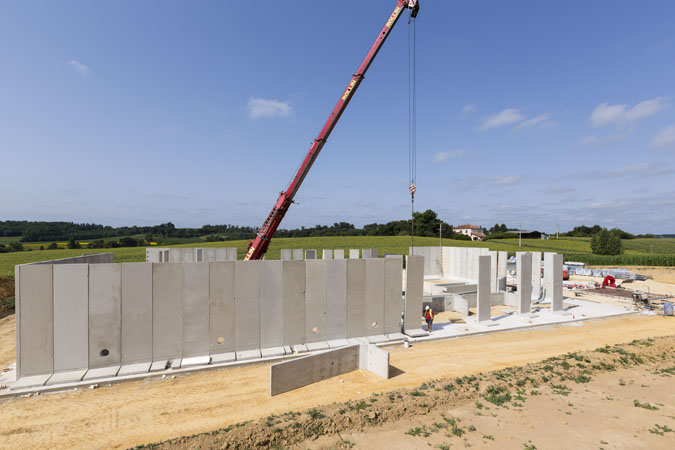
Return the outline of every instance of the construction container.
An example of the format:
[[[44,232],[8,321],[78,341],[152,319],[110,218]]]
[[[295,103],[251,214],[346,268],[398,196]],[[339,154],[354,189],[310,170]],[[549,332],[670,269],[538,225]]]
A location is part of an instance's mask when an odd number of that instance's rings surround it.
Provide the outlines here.
[[[671,302],[665,302],[664,305],[664,316],[673,316],[674,314],[674,304]]]

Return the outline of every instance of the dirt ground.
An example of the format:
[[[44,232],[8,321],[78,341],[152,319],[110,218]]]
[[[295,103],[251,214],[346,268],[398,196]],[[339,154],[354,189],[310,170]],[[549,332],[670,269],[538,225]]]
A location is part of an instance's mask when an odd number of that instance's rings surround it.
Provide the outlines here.
[[[364,371],[357,371],[274,397],[269,397],[269,365],[262,365],[197,374],[181,377],[140,381],[90,389],[4,400],[0,404],[0,446],[10,448],[126,448],[145,443],[161,441],[175,437],[203,433],[244,422],[335,403],[365,401],[372,395],[399,389],[413,389],[423,383],[438,379],[459,377],[531,363],[567,352],[589,350],[606,345],[651,337],[675,335],[675,321],[668,317],[650,316],[629,316],[526,331],[497,333],[476,337],[418,344],[408,349],[397,347],[388,348],[394,377],[386,380]],[[0,322],[0,336],[11,336],[12,320]],[[14,336],[0,341],[0,354],[11,351]],[[410,421],[419,414],[411,409]]]
[[[14,297],[15,287],[15,283],[13,278],[2,276],[0,276],[0,299],[11,298],[9,297]]]

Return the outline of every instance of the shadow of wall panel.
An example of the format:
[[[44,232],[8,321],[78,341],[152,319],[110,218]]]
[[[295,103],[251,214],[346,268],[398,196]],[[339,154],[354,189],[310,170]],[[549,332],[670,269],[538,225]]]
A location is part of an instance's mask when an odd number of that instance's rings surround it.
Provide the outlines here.
[[[91,264],[89,268],[89,337],[88,368],[95,368],[121,365],[121,264]]]
[[[265,261],[261,266],[260,289],[260,322],[261,348],[275,348],[282,347],[284,343],[283,299],[283,261]]]
[[[384,335],[384,283],[385,279],[384,274],[384,265],[385,259],[368,259],[365,261],[366,271],[366,288],[365,303],[366,307],[365,320],[365,336]]]
[[[153,263],[121,263],[121,313],[122,317],[121,324],[121,365],[152,361],[153,317]]]
[[[161,361],[179,358],[181,353],[181,333],[182,329],[181,320],[182,307],[181,302],[182,281],[181,270],[181,264],[152,263],[153,277],[153,319],[152,323],[153,337],[153,361]]]
[[[327,286],[326,282],[327,260],[306,260],[305,312],[305,342],[309,343],[326,341],[326,302]]]
[[[209,264],[204,262],[199,262],[191,264],[182,264],[182,279],[181,283],[182,291],[182,339],[181,354],[183,358],[209,355],[209,329],[206,325],[209,321]]]
[[[88,365],[88,278],[89,264],[61,264],[53,266],[53,297],[54,319],[54,372],[59,372],[77,369],[86,369]]]
[[[53,373],[54,364],[53,357],[54,320],[53,303],[53,265],[24,265],[16,267],[18,286],[16,298],[17,302],[17,378],[29,376]]]
[[[326,332],[325,337],[327,341],[345,339],[347,335],[346,333],[347,313],[347,264],[348,260],[344,259],[327,261],[326,292]]]
[[[236,332],[235,346],[237,352],[243,351],[260,349],[260,271],[261,261],[236,261],[235,266],[235,312],[236,322],[235,326]]]
[[[209,347],[211,355],[235,352],[236,348],[235,318],[235,262],[216,262],[209,264],[210,273],[209,286]]]
[[[366,306],[366,260],[362,259],[351,259],[347,261],[347,338],[353,338],[365,336]]]

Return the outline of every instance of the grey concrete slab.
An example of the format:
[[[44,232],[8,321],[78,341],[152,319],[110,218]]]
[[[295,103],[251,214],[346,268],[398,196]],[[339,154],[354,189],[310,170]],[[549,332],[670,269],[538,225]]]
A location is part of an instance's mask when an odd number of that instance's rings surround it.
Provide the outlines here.
[[[333,340],[327,341],[327,343],[331,349],[338,348],[350,345],[349,342],[345,339],[336,339],[338,340]]]
[[[497,276],[498,252],[494,251],[490,251],[490,255],[491,259],[490,264],[490,288],[491,292],[498,292]]]
[[[259,353],[260,345],[260,269],[262,261],[237,261],[235,264],[235,282],[236,350],[238,354],[238,361],[240,352],[255,350]]]
[[[477,295],[468,296],[462,295],[456,295],[453,300],[453,307],[455,311],[465,316],[469,316],[470,311],[468,310],[471,308],[475,308],[477,304]]]
[[[402,257],[394,259],[384,259],[384,326],[383,330],[385,334],[401,332],[401,320],[404,307],[402,293]]]
[[[309,352],[314,352],[319,351],[326,350],[330,348],[327,342],[312,342],[306,344],[307,348]]]
[[[44,386],[52,375],[51,373],[48,374],[23,376],[16,381],[12,386],[12,390],[16,390],[26,388]]]
[[[54,284],[53,288],[54,302],[54,372],[69,371],[88,367],[88,282],[89,264],[64,264],[53,266]]]
[[[165,360],[159,360],[153,361],[150,367],[149,372],[154,372],[163,371],[169,368],[169,360],[163,359]]]
[[[326,333],[327,305],[326,301],[327,289],[327,260],[307,260],[305,270],[306,270],[305,289],[305,342],[308,343],[325,341],[326,337]]]
[[[563,281],[562,277],[563,261],[563,255],[557,253],[549,257],[549,267],[551,267],[550,272],[552,272],[551,310],[553,312],[559,312],[563,311]]]
[[[223,363],[232,362],[236,360],[236,353],[234,352],[225,352],[227,353],[222,353],[212,354],[211,357],[211,364],[216,364]]]
[[[89,268],[89,297],[88,318],[89,328],[88,337],[89,341],[88,360],[88,369],[121,365],[121,311],[122,307],[121,264],[91,264]]]
[[[508,252],[504,251],[498,251],[497,283],[497,287],[499,291],[505,291],[506,287],[507,269]]]
[[[542,252],[531,252],[532,258],[532,267],[531,272],[532,280],[532,293],[531,291],[532,300],[538,300],[541,294],[541,284]]]
[[[351,346],[343,348],[295,359],[272,365],[270,369],[270,395],[276,395],[358,369],[359,357],[359,346]]]
[[[333,250],[331,249],[323,249],[322,254],[322,259],[327,260],[333,259]]]
[[[365,336],[384,335],[384,319],[385,315],[384,306],[384,291],[385,273],[384,268],[385,259],[366,259],[366,287],[365,310]]]
[[[216,260],[216,248],[210,247],[212,248],[205,248],[204,251],[204,257],[203,261],[208,262],[215,262]]]
[[[125,376],[146,373],[150,372],[151,362],[142,362],[138,363],[134,363],[121,366],[117,376]]]
[[[173,263],[177,263],[182,262],[182,249],[180,248],[170,248],[169,251],[169,262]]]
[[[345,253],[344,249],[335,249],[333,252],[333,259],[344,259],[345,257]]]
[[[21,379],[27,377],[53,373],[53,347],[54,325],[53,296],[53,273],[51,265],[23,265],[17,267],[14,275],[18,274],[16,294],[16,330],[17,378]]]
[[[210,263],[209,292],[209,353],[214,357],[218,354],[228,354],[234,352],[236,348],[236,327],[235,304],[235,262],[223,262]]]
[[[101,378],[106,378],[113,377],[117,376],[118,372],[119,372],[120,366],[113,366],[109,367],[101,367],[88,370],[82,379],[83,381]]]
[[[261,350],[261,354],[262,358],[266,358],[283,356],[285,355],[285,351],[282,345],[278,347],[262,348]]]
[[[387,336],[390,342],[392,341],[399,340],[405,340],[406,338],[406,336],[402,333],[391,333],[387,335]]]
[[[260,319],[261,349],[274,348],[283,346],[283,339],[284,335],[283,330],[284,321],[282,320],[283,314],[283,261],[265,261],[261,264],[260,287]]]
[[[202,248],[195,248],[194,251],[194,261],[197,262],[204,262],[204,249]]]
[[[370,344],[379,344],[384,343],[388,341],[388,339],[387,335],[381,334],[383,335],[377,335],[367,336],[366,338]]]
[[[76,369],[78,370],[71,371],[61,372],[53,374],[43,385],[52,385],[68,383],[78,382],[82,380],[88,369]]]
[[[286,355],[290,355],[293,354],[293,350],[291,346],[285,345],[283,347]]]
[[[226,253],[227,261],[236,261],[238,260],[237,249],[236,247],[230,247],[226,248]]]
[[[303,260],[304,258],[304,253],[303,249],[292,249],[292,252],[293,260]]]
[[[361,249],[361,254],[363,259],[365,259],[372,258],[371,254],[372,250],[370,249]]]
[[[532,255],[529,253],[522,253],[517,255],[517,290],[519,301],[518,307],[517,309],[519,314],[529,313],[531,309],[532,276],[531,272],[532,268]]]
[[[365,336],[366,326],[366,262],[363,258],[358,260],[355,259],[347,261],[347,312],[346,338],[353,338]]]
[[[389,353],[385,350],[381,349],[374,345],[361,345],[359,351],[360,354],[359,359],[360,361],[359,368],[367,370],[386,379],[389,379]]]
[[[281,254],[280,259],[283,260],[292,260],[292,253],[291,249],[281,249]]]
[[[478,322],[486,321],[491,319],[491,309],[492,305],[491,296],[491,256],[479,256],[479,267],[477,291],[477,309],[476,313]]]
[[[195,261],[195,253],[194,248],[181,248],[181,262],[186,263],[196,262]]]
[[[181,362],[181,367],[184,368],[202,366],[208,365],[211,361],[211,357],[207,355],[208,356],[198,356],[186,358],[183,358]]]
[[[419,329],[421,325],[422,315],[423,279],[424,258],[420,256],[410,255],[406,258],[406,278],[405,301],[405,313],[404,330],[410,330]]]
[[[152,263],[153,293],[153,318],[152,322],[153,338],[153,361],[163,361],[180,357],[181,353],[181,335],[182,327],[181,322],[182,310],[181,299],[182,285],[181,264],[158,264]]]
[[[182,311],[181,354],[183,358],[202,357],[208,355],[210,350],[209,323],[209,315],[210,309],[209,298],[210,271],[208,262],[196,262],[192,264],[184,264],[182,268],[182,278],[181,282],[182,294]]]
[[[219,262],[223,262],[228,261],[228,253],[227,248],[217,247],[216,250],[216,261]]]
[[[305,261],[283,261],[283,312],[284,334],[284,345],[294,346],[305,342],[305,332],[306,328],[305,311],[305,286],[306,280],[305,265]]]
[[[326,264],[326,327],[325,339],[330,340],[346,339],[347,309],[347,260],[343,259],[328,261]]]
[[[309,260],[310,259],[317,259],[317,250],[315,249],[309,249],[305,250],[305,259]]]
[[[350,249],[349,252],[349,259],[359,259],[359,249]]]
[[[463,285],[451,286],[445,287],[445,293],[452,294],[461,294],[475,292],[477,291],[477,284],[461,284]]]
[[[299,354],[306,353],[309,351],[306,345],[304,344],[302,344],[292,345],[293,353]]]
[[[122,365],[132,365],[136,363],[144,363],[152,360],[153,312],[153,286],[152,263],[121,263],[121,361]]]

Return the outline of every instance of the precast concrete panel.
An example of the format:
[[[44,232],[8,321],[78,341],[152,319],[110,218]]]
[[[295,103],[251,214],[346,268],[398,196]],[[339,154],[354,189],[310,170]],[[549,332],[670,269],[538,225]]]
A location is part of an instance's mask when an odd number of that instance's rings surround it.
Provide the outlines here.
[[[490,263],[490,286],[491,292],[497,292],[497,275],[498,253],[495,251],[490,251],[489,254],[491,258]]]
[[[551,298],[551,310],[555,312],[563,310],[563,282],[562,277],[563,259],[563,255],[555,253],[548,258],[548,264],[545,268],[545,272],[548,271],[552,273]]]
[[[181,262],[186,263],[194,262],[195,260],[195,249],[193,248],[181,248]]]
[[[291,249],[281,249],[281,254],[280,259],[283,260],[292,260],[292,253]]]
[[[292,254],[293,260],[303,260],[304,258],[304,253],[303,249],[292,249]]]
[[[384,288],[385,276],[384,265],[385,259],[366,259],[366,289],[365,306],[366,310],[365,323],[365,336],[384,335]]]
[[[226,249],[226,255],[227,261],[237,261],[237,248],[235,247],[229,247],[227,248]]]
[[[504,251],[498,251],[497,283],[497,287],[499,291],[506,291],[507,268],[508,252]]]
[[[210,275],[209,264],[204,262],[197,262],[192,264],[184,264],[182,268],[182,315],[181,352],[183,358],[205,356],[209,354],[209,328],[205,325],[209,324],[209,279]]]
[[[517,256],[517,290],[519,302],[518,308],[518,313],[522,314],[530,312],[532,285],[531,281],[532,277],[531,273],[532,267],[532,255],[529,253],[522,253]]]
[[[424,266],[423,257],[411,255],[407,257],[406,264],[405,314],[404,330],[413,330],[421,328],[422,310],[423,284],[423,268]]]
[[[216,248],[216,260],[217,262],[221,262],[228,261],[227,254],[227,248],[222,248],[218,247],[220,248]]]
[[[469,279],[469,272],[468,268],[469,260],[469,248],[461,247],[460,250],[460,265],[459,269],[460,273],[460,278],[465,279]]]
[[[362,259],[347,260],[347,338],[365,337],[366,313],[366,260]]]
[[[479,322],[489,320],[491,319],[491,276],[491,263],[492,257],[488,255],[489,256],[478,256],[478,263],[479,269],[477,287],[477,319]]]
[[[78,369],[88,368],[88,294],[89,288],[88,284],[89,264],[63,264],[53,266],[54,324],[54,372],[59,372]]]
[[[284,345],[294,346],[304,344],[305,338],[306,321],[305,318],[305,284],[306,280],[305,265],[305,261],[283,261],[283,312],[284,334]]]
[[[349,252],[349,259],[359,259],[359,249],[350,249]]]
[[[317,250],[315,249],[307,249],[305,252],[305,259],[317,259]]]
[[[237,261],[235,264],[235,305],[236,327],[236,352],[260,349],[260,271],[261,261]]]
[[[327,274],[327,261],[323,260],[311,260],[306,263],[305,319],[305,342],[310,343],[326,341],[326,314]]]
[[[547,270],[548,266],[549,266],[553,263],[553,259],[554,252],[544,252],[544,278],[543,282],[545,294],[546,299],[550,300],[552,299],[553,285],[553,270]]]
[[[283,327],[284,323],[283,319],[283,261],[276,260],[264,261],[261,266],[260,283],[260,318],[261,348],[274,348],[283,346]]]
[[[235,326],[236,322],[235,307],[235,262],[227,262],[223,261],[209,264],[210,273],[209,280],[209,347],[211,355],[234,352],[236,348],[236,339]]]
[[[17,362],[17,378],[36,375],[40,375],[53,373],[54,365],[54,339],[53,265],[23,265],[16,267],[16,284],[18,288],[16,294],[16,328],[17,342],[16,346]]]
[[[531,252],[532,256],[532,294],[532,300],[538,300],[541,294],[541,267],[542,256],[541,252]]]
[[[94,264],[89,266],[89,334],[88,365],[89,369],[121,365],[121,311],[122,307],[121,296],[121,264]]]
[[[344,259],[345,257],[345,253],[344,249],[335,249],[333,252],[333,259]]]
[[[329,249],[323,249],[322,254],[322,259],[327,260],[333,259],[333,250]]]
[[[194,251],[194,261],[197,262],[203,262],[204,260],[204,249],[202,248],[195,248]]]
[[[442,251],[441,247],[428,247],[429,251],[429,275],[439,278],[442,273]]]
[[[403,308],[402,289],[402,258],[384,259],[384,334],[401,333],[401,320]]]
[[[153,337],[153,361],[161,361],[181,357],[181,335],[182,327],[181,323],[182,309],[181,303],[182,283],[182,270],[183,264],[153,264],[153,290],[152,294],[153,302],[153,319],[152,323]]]
[[[169,251],[169,262],[174,263],[178,263],[182,262],[182,249],[178,248],[170,248]]]
[[[326,272],[326,340],[346,339],[346,323],[347,281],[347,260],[343,259],[327,261]]]
[[[121,263],[121,364],[132,364],[151,361],[153,356],[152,348],[153,330],[153,285],[152,263]]]

